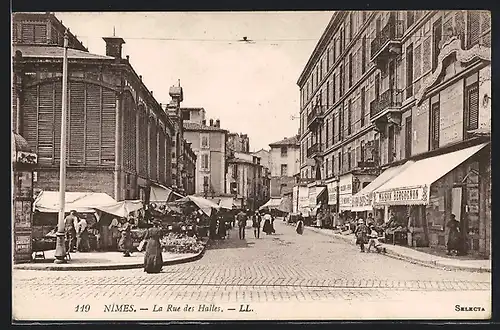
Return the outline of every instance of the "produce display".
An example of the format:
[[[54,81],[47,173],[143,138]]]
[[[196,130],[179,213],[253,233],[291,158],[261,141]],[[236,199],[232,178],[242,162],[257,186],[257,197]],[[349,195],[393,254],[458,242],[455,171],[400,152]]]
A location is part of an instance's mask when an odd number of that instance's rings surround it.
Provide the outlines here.
[[[202,242],[198,241],[196,237],[191,237],[184,234],[176,233],[169,233],[163,237],[160,241],[162,247],[164,252],[181,253],[197,253],[202,251],[204,246]]]

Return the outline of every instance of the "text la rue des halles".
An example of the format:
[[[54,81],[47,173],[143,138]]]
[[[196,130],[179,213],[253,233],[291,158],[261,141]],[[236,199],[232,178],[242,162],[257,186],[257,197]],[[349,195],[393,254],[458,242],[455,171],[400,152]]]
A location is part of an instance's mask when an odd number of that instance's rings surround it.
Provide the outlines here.
[[[163,305],[154,304],[153,308],[151,310],[153,312],[221,312],[225,311],[221,307],[214,304],[200,304],[198,305],[184,304],[184,306],[175,305],[171,304]],[[104,312],[137,312],[137,308],[133,305],[123,304],[109,304],[104,306]],[[227,310],[233,311],[244,312],[254,312],[247,303],[246,305],[241,304],[238,308],[228,308]],[[139,310],[143,311],[147,311],[151,308],[139,308]]]

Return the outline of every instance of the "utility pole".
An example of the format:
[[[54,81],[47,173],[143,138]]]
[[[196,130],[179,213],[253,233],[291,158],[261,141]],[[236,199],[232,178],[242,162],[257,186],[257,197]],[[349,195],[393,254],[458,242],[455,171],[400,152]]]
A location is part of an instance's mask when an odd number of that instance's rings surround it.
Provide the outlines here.
[[[67,263],[66,254],[64,225],[65,211],[65,200],[66,178],[66,151],[67,147],[66,143],[67,125],[67,107],[68,61],[68,47],[69,31],[66,29],[64,36],[63,66],[62,81],[62,104],[60,150],[60,171],[59,194],[59,203],[58,226],[56,247],[54,263]]]

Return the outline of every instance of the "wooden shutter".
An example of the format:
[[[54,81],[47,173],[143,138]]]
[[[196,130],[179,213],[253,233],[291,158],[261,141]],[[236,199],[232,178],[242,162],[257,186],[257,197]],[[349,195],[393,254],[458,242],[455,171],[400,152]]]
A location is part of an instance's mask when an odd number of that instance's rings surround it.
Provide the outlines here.
[[[23,114],[22,118],[23,122],[22,128],[23,127],[22,135],[26,140],[30,146],[36,152],[38,151],[37,138],[37,127],[38,123],[37,116],[37,86],[32,86],[26,88],[23,93],[24,95],[22,106],[23,110]]]
[[[85,147],[85,157],[86,165],[99,165],[100,157],[100,149],[101,105],[100,87],[93,84],[86,84],[85,99],[86,110]]]
[[[114,91],[107,88],[101,87],[102,93],[102,100],[101,123],[102,123],[101,130],[101,157],[100,161],[101,165],[113,165],[115,162],[115,150],[116,120],[116,95]]]
[[[60,159],[61,145],[60,147],[61,131],[62,109],[62,84],[61,80],[54,83],[54,103],[55,101],[54,107],[55,111],[54,116],[54,140],[55,138],[54,145],[54,161],[59,164]],[[70,119],[69,116],[67,116],[68,123]],[[70,95],[68,92],[68,96]],[[68,158],[68,153],[67,156]]]
[[[481,12],[472,10],[467,12],[468,18],[468,47],[471,47],[479,42],[480,34],[480,13]]]
[[[54,142],[54,83],[46,83],[38,86],[38,98],[39,102],[38,111],[38,157],[41,164],[53,164]]]
[[[406,130],[405,139],[405,157],[407,158],[411,156],[412,138],[412,119],[411,114],[410,116],[406,118],[405,125],[405,132]]]
[[[432,104],[432,108],[431,110],[432,114],[431,131],[431,149],[435,149],[439,147],[439,124],[440,126],[439,102]]]
[[[34,26],[34,42],[37,43],[47,43],[47,25],[45,24],[37,24],[35,25]]]
[[[479,125],[479,95],[478,86],[477,84],[468,88],[468,106],[469,112],[468,117],[468,130],[471,130],[478,129]]]
[[[166,166],[165,157],[166,157],[165,152],[165,134],[162,128],[159,131],[159,156],[158,154],[159,160],[159,178],[160,182],[165,183],[165,164]]]
[[[76,82],[72,81],[69,85],[69,93],[68,97],[70,102],[69,103],[68,115],[69,119],[69,146],[68,159],[70,165],[83,165],[84,161],[84,149],[83,151],[85,133],[84,129],[85,121],[85,86],[83,82]],[[101,125],[97,125],[94,129],[98,129]]]
[[[28,24],[24,23],[23,25],[22,23],[21,34],[21,39],[23,43],[33,43],[35,38],[34,25],[32,24]]]
[[[148,121],[147,116],[144,110],[140,110],[139,117],[138,137],[139,139],[139,175],[146,177],[148,168],[148,141],[147,143],[148,137]]]

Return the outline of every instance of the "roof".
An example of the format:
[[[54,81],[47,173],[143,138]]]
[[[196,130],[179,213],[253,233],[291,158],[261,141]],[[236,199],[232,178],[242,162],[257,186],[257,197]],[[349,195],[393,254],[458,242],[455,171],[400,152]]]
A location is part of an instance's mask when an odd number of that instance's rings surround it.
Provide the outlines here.
[[[22,52],[23,57],[50,58],[62,58],[63,56],[64,47],[54,46],[16,45],[14,45],[13,48],[14,53],[18,50]],[[70,48],[68,48],[68,59],[98,59],[105,60],[114,59],[113,57],[96,54]]]
[[[227,131],[219,127],[209,126],[191,122],[183,122],[183,126],[184,130],[199,131],[206,131],[223,132],[227,132]]]
[[[295,136],[288,138],[283,138],[285,139],[272,143],[270,143],[269,146],[275,146],[294,145],[300,145],[297,136]]]

